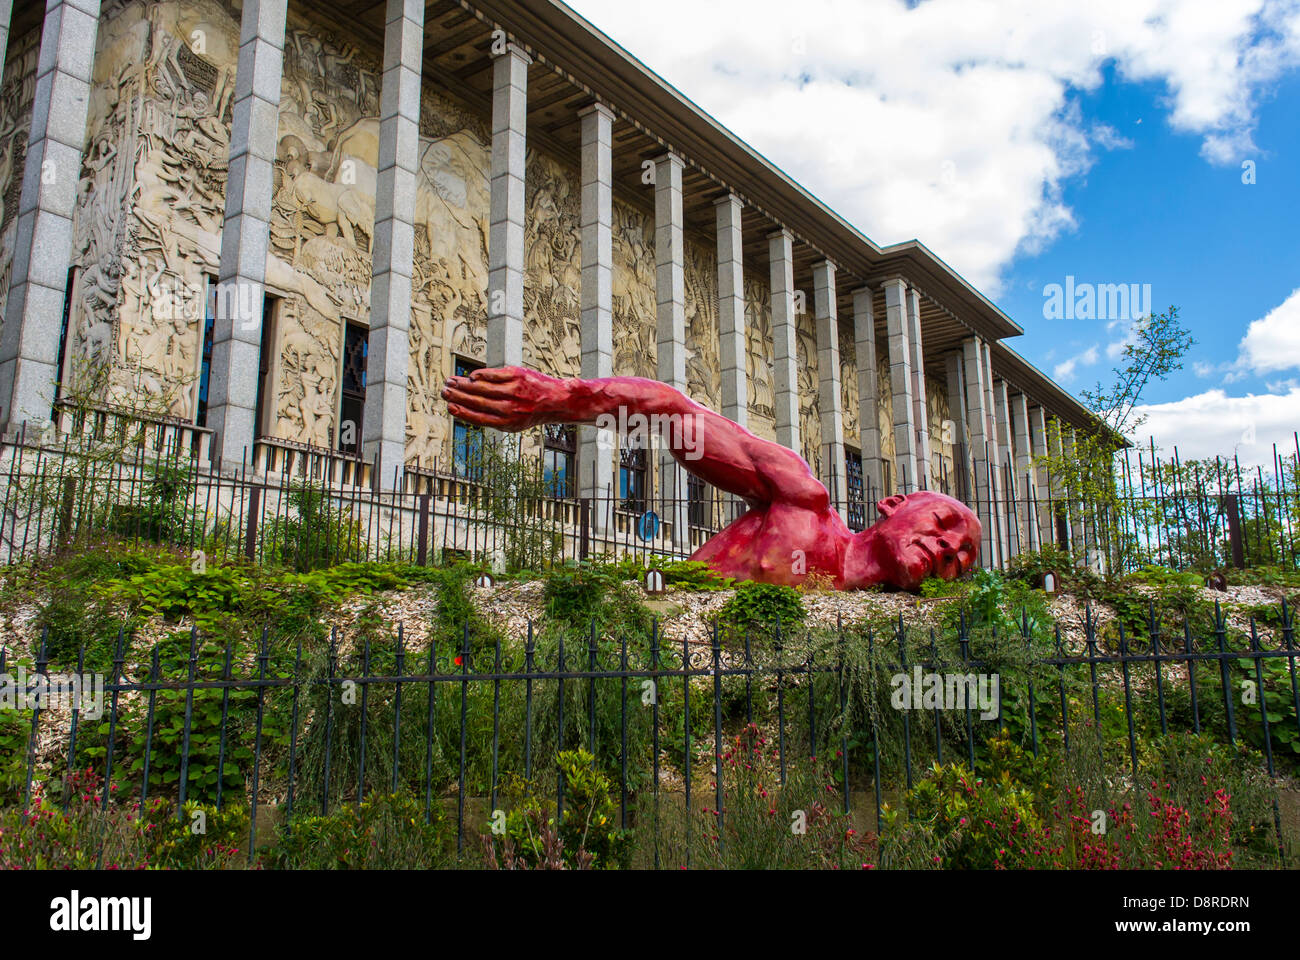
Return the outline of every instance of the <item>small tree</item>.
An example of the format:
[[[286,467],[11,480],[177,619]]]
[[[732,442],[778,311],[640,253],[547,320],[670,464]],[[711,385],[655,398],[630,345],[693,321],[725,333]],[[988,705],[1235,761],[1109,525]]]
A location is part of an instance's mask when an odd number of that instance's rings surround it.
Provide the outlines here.
[[[1118,565],[1139,547],[1134,531],[1152,520],[1145,504],[1122,489],[1115,470],[1114,455],[1124,436],[1132,434],[1147,418],[1137,411],[1149,384],[1166,380],[1171,373],[1182,368],[1186,354],[1196,342],[1180,321],[1176,305],[1163,314],[1154,314],[1136,322],[1121,355],[1123,364],[1113,369],[1114,381],[1109,387],[1098,383],[1095,389],[1080,391],[1083,400],[1097,418],[1093,429],[1076,431],[1073,445],[1062,446],[1060,422],[1050,421],[1048,455],[1036,458],[1037,470],[1051,474],[1064,496],[1068,522],[1092,528],[1091,540]],[[1075,543],[1072,548],[1077,561],[1084,559],[1082,544]]]

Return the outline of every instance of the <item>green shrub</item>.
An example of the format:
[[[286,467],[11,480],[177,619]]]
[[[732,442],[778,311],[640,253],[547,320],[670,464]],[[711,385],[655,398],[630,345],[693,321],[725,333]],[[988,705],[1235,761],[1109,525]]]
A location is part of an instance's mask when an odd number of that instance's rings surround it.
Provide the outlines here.
[[[369,551],[361,521],[346,502],[322,488],[300,487],[290,491],[288,498],[292,512],[276,516],[261,527],[259,550],[263,562],[280,565],[299,572],[306,572],[346,561],[365,559]]]
[[[429,870],[449,866],[455,857],[455,835],[439,804],[432,805],[427,821],[423,805],[401,793],[377,797],[358,804],[348,804],[326,815],[297,815],[278,828],[274,842],[263,853],[264,862],[275,868],[300,870],[363,869]]]
[[[749,630],[760,636],[774,637],[778,630],[784,635],[803,624],[806,614],[799,591],[787,586],[752,582],[746,582],[738,586],[734,595],[723,607],[719,614],[719,625],[734,638]]]

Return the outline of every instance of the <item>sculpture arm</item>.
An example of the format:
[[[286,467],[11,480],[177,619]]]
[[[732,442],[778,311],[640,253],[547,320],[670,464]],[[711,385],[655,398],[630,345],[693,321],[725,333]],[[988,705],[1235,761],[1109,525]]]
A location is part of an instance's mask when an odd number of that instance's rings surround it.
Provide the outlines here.
[[[674,458],[686,469],[712,485],[755,504],[786,503],[815,510],[825,509],[830,501],[825,487],[814,478],[806,462],[791,450],[758,437],[742,427],[704,407],[662,382],[642,378],[558,379],[523,368],[507,367],[474,371],[469,377],[450,377],[442,393],[454,417],[512,433],[545,423],[624,424],[634,416],[645,417],[651,426],[659,426]]]

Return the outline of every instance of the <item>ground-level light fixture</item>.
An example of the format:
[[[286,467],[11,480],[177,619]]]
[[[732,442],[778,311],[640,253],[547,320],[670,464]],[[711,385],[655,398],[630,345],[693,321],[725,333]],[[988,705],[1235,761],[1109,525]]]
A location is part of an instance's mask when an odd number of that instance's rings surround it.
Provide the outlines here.
[[[1060,590],[1060,578],[1056,571],[1049,570],[1042,573],[1042,588],[1045,594],[1050,595],[1054,595]]]
[[[474,582],[475,587],[481,589],[491,588],[496,584],[491,574],[485,572],[476,578]]]
[[[644,579],[644,587],[647,594],[654,596],[661,595],[666,592],[666,580],[662,571],[655,569],[651,569],[646,571]]]

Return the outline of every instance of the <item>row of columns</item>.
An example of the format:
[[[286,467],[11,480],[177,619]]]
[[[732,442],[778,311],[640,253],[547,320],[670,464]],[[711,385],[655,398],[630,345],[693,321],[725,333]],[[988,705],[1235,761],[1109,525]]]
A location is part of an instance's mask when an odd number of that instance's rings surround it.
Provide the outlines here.
[[[1083,546],[1086,538],[1083,505],[1069,499],[1058,477],[1044,474],[1038,464],[1043,458],[1073,456],[1078,441],[1074,428],[1049,419],[1047,411],[1005,380],[994,376],[989,342],[974,334],[947,358],[947,379],[954,426],[951,440],[965,449],[967,462],[955,465],[964,474],[968,467],[973,484],[967,496],[973,500],[984,532],[980,560],[982,566],[1004,566],[1015,555],[1059,542],[1066,550]],[[1065,521],[1059,537],[1053,512],[1059,512]]]
[[[20,201],[14,266],[0,347],[0,420],[10,425],[44,419],[50,409],[81,159],[94,58],[99,0],[47,0],[27,167]],[[210,386],[209,416],[223,466],[239,464],[252,445],[284,44],[288,0],[245,0],[242,12]],[[425,0],[386,0],[364,452],[383,476],[404,463],[420,106]],[[957,442],[971,452],[975,499],[985,532],[982,561],[991,566],[1056,539],[1051,517],[1031,506],[1047,492],[1059,499],[1054,477],[1039,491],[1032,459],[1049,453],[1046,412],[994,376],[990,344],[974,334],[945,361]],[[522,364],[528,53],[511,42],[494,51],[491,161],[487,362],[492,366]],[[587,378],[612,376],[612,111],[598,102],[581,111],[581,374]],[[882,281],[898,491],[908,493],[929,486],[931,455],[919,291],[900,276]],[[686,389],[683,160],[670,151],[654,161],[657,376],[680,391]],[[716,200],[719,324],[723,415],[745,426],[748,398],[741,198],[729,193]],[[837,267],[821,259],[812,273],[823,478],[837,506],[848,501],[840,375]],[[777,442],[800,449],[793,234],[783,227],[768,234]],[[864,487],[885,490],[873,291],[861,286],[852,292]],[[579,432],[579,489],[584,497],[604,498],[614,492],[613,440],[586,426]],[[678,505],[672,526],[678,546],[686,545],[684,474],[666,453],[660,466],[665,496]],[[0,0],[0,51],[7,38],[11,0]],[[1080,513],[1065,523],[1070,539],[1082,536]],[[1003,467],[1014,445],[1015,459],[1008,490]],[[1006,509],[1014,501],[1023,505],[1019,517]]]
[[[19,201],[13,261],[0,348],[0,418],[7,431],[27,422],[47,421],[54,398],[60,334],[73,239],[73,223],[84,147],[100,4],[99,0],[49,0],[44,20],[24,178]],[[0,48],[0,61],[6,50],[13,2],[5,0],[2,8],[5,45]]]

